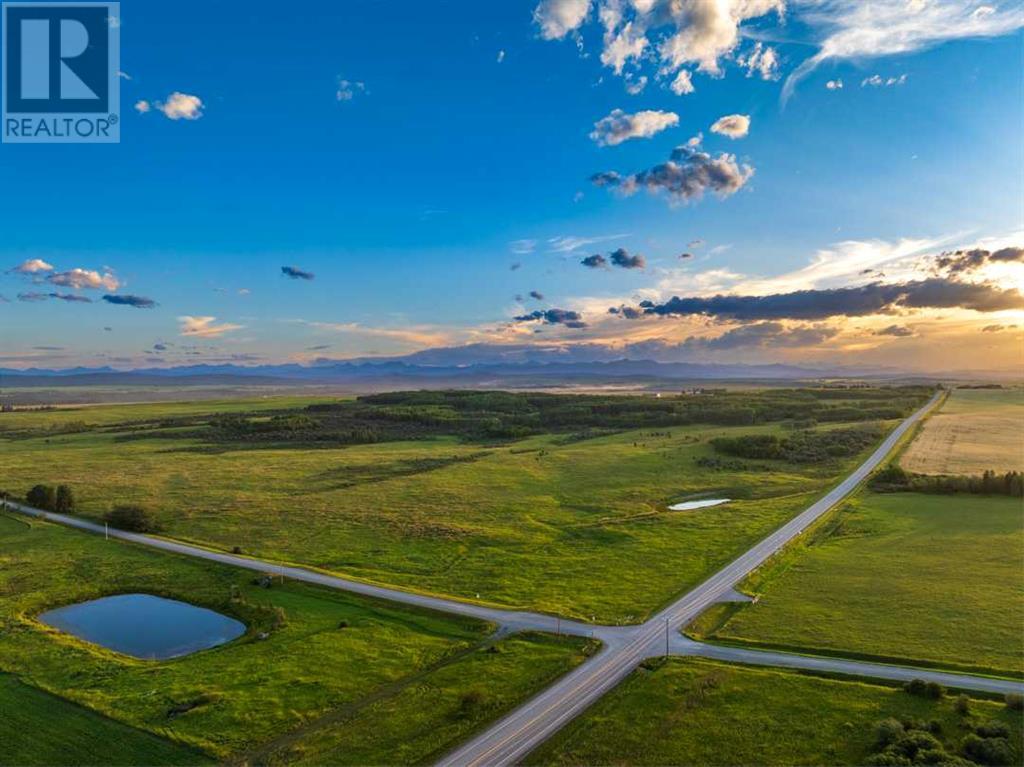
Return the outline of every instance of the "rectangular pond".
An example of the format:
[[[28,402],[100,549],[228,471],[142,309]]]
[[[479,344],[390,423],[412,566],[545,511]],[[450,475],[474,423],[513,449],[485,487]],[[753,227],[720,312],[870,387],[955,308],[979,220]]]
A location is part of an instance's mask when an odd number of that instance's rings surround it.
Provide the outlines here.
[[[38,619],[47,625],[115,651],[141,659],[168,659],[184,656],[229,642],[245,633],[246,628],[243,623],[214,611],[182,602],[146,594],[126,594],[111,596],[58,608],[41,614]]]

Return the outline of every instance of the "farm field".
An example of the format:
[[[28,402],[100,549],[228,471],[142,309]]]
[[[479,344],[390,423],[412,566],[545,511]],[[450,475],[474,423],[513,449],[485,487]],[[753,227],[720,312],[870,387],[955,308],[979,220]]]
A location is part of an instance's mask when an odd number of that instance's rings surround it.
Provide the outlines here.
[[[908,471],[923,474],[977,475],[989,469],[996,472],[1024,471],[1024,436],[1020,427],[1024,419],[1024,387],[1002,389],[955,389],[939,411],[923,425],[920,433],[902,457],[901,466]]]
[[[527,765],[583,765],[606,764],[656,765],[679,764],[724,767],[740,764],[777,765],[863,765],[878,750],[878,723],[889,718],[934,723],[927,737],[914,736],[923,751],[939,746],[948,754],[964,754],[963,745],[977,727],[994,723],[1006,729],[1007,764],[1019,763],[1021,755],[1021,716],[999,702],[970,700],[966,716],[957,712],[952,699],[931,700],[911,695],[901,689],[863,682],[818,678],[787,671],[755,669],[695,659],[672,659],[654,664],[653,670],[640,669],[528,758]]]
[[[331,746],[333,759],[350,751],[366,763],[417,763],[495,717],[582,661],[590,648],[585,641],[534,635],[508,637],[494,644],[487,624],[412,610],[293,582],[263,587],[254,583],[253,573],[138,548],[42,522],[0,515],[0,673],[0,696],[6,702],[21,699],[16,737],[4,741],[14,755],[30,751],[51,764],[86,764],[93,744],[81,735],[80,723],[101,733],[122,731],[120,750],[110,756],[137,763],[172,763],[242,759],[279,743],[297,749],[321,722],[343,723],[374,706],[375,728],[351,728]],[[33,618],[42,610],[126,591],[156,594],[212,608],[246,623],[249,631],[237,641],[175,660],[143,661],[120,655],[44,626]],[[448,705],[433,705],[417,711],[423,725],[433,736],[410,744],[402,733],[407,695],[430,684]],[[55,714],[66,709],[68,726],[52,727]],[[47,692],[69,701],[58,707]]]
[[[21,683],[12,675],[0,673],[0,742],[4,743],[0,758],[0,764],[5,767],[97,764],[130,766],[142,764],[177,765],[195,765],[212,763],[211,759],[200,752],[109,719],[85,708]]]
[[[637,623],[804,508],[861,460],[886,430],[931,394],[920,387],[908,390],[735,392],[705,398],[565,397],[539,401],[557,403],[554,432],[536,427],[536,417],[525,410],[542,395],[442,394],[383,395],[360,406],[361,420],[345,421],[348,405],[291,399],[217,405],[211,417],[211,402],[101,407],[0,415],[0,457],[5,467],[4,488],[19,496],[38,482],[70,484],[80,514],[99,520],[114,504],[134,503],[149,509],[171,537],[276,560],[305,564],[388,585],[608,623]],[[878,432],[851,453],[803,459],[723,456],[710,442],[719,437],[791,439],[795,428],[819,422],[811,437],[870,427]],[[668,512],[667,504],[700,497],[727,497],[732,503],[687,513]],[[466,411],[460,399],[478,398],[481,410]],[[869,425],[855,420],[875,414]]]
[[[1024,673],[1024,578],[1021,567],[1021,543],[1024,526],[1019,498],[966,495],[878,494],[864,491],[821,525],[805,543],[795,545],[740,587],[761,597],[757,604],[716,606],[700,617],[691,629],[704,638],[854,656],[867,656],[1011,675]]]

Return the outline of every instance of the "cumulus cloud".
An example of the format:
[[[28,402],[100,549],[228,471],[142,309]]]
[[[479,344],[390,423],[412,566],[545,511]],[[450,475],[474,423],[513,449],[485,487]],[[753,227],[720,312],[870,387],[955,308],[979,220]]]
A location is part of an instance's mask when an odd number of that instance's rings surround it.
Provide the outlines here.
[[[861,87],[888,87],[899,86],[905,84],[907,79],[907,75],[903,74],[899,76],[892,76],[883,78],[881,75],[876,74],[862,80]]]
[[[591,268],[602,268],[607,266],[607,259],[601,254],[593,254],[582,259],[581,264],[586,267]]]
[[[120,285],[119,281],[110,271],[102,274],[97,271],[75,268],[70,270],[51,274],[46,278],[48,282],[55,285],[77,289],[104,289],[110,291],[116,291]]]
[[[686,95],[695,92],[695,88],[692,82],[692,78],[691,74],[688,70],[682,69],[676,75],[672,81],[670,86],[670,90],[677,95]]]
[[[532,290],[529,294],[530,297],[536,300],[540,301],[544,300],[544,295],[540,292],[536,290]]]
[[[648,138],[679,123],[679,116],[673,112],[646,110],[629,115],[620,109],[614,109],[611,113],[594,124],[594,130],[589,134],[591,139],[601,146],[614,146],[634,138]]]
[[[534,21],[539,26],[542,38],[549,40],[562,39],[568,34],[577,30],[584,22],[590,10],[591,0],[542,0],[534,10]]]
[[[203,117],[204,102],[197,96],[175,91],[169,95],[165,101],[155,103],[154,107],[171,121],[186,120],[192,121]],[[149,111],[148,104],[146,109],[138,110],[143,113]]]
[[[929,279],[890,284],[876,283],[855,287],[805,290],[765,295],[723,295],[687,297],[674,297],[662,303],[644,301],[640,305],[648,315],[669,316],[687,316],[698,315],[741,321],[792,319],[799,320],[818,320],[838,316],[863,316],[892,313],[902,309],[943,309],[958,308],[984,312],[1024,309],[1024,295],[1014,289],[1006,289],[987,283],[968,283],[942,278]]]
[[[201,338],[216,338],[233,331],[243,328],[245,326],[229,323],[216,323],[216,317],[210,316],[182,316],[178,318],[180,325],[179,329],[180,335]]]
[[[786,347],[802,347],[818,345],[835,337],[839,332],[838,328],[822,325],[787,327],[779,322],[760,322],[731,329],[716,337],[705,337],[691,336],[682,343],[683,350],[692,351],[723,351],[744,348]]]
[[[619,248],[612,252],[609,256],[610,263],[615,266],[626,269],[642,269],[647,265],[644,256],[637,254],[631,255],[623,248]]]
[[[315,274],[301,269],[295,266],[282,266],[281,269],[282,274],[292,279],[300,279],[310,281],[315,280]]]
[[[115,305],[121,305],[144,309],[154,308],[157,304],[154,300],[146,297],[128,294],[120,295],[108,295],[102,297],[105,302]]]
[[[831,90],[840,90],[844,88],[844,83],[842,79],[835,79],[833,80],[828,80],[825,85],[826,89]]]
[[[678,73],[685,65],[714,76],[721,74],[721,62],[735,52],[741,41],[740,27],[746,21],[784,10],[785,0],[599,0],[597,17],[603,30],[601,62],[618,75],[633,76],[633,71],[649,60],[655,63],[658,77],[676,76],[672,89],[679,94],[690,92],[692,87],[688,79],[678,80]],[[580,40],[577,34],[588,20],[591,3],[587,0],[542,0],[535,10],[534,18],[544,39],[562,39],[571,34]],[[775,51],[761,44],[740,57],[744,68],[773,78],[777,62]]]
[[[914,335],[913,330],[904,326],[896,325],[889,325],[887,327],[874,331],[874,335],[881,336],[904,337],[910,337]]]
[[[717,120],[711,127],[711,131],[717,134],[726,136],[733,140],[748,136],[750,125],[750,115],[733,114],[724,116]]]
[[[339,76],[337,80],[336,96],[336,100],[340,102],[348,102],[353,100],[357,95],[364,94],[368,94],[369,92],[364,82],[344,79]]]
[[[764,46],[762,42],[756,42],[752,49],[741,55],[737,58],[737,63],[746,69],[746,74],[748,78],[758,74],[763,80],[770,81],[778,78],[779,61],[777,51],[769,46]]]
[[[10,272],[27,275],[37,274],[41,272],[53,271],[54,267],[50,264],[39,258],[35,258],[26,260],[9,270]]]
[[[149,101],[142,99],[135,102],[134,108],[138,113],[143,114],[149,113],[151,110],[151,105]]]
[[[556,308],[544,310],[538,310],[514,317],[513,321],[518,323],[529,322],[539,322],[544,324],[555,325],[559,324],[570,328],[579,329],[587,326],[578,312]]]
[[[934,266],[937,271],[949,274],[956,274],[973,272],[991,263],[1024,263],[1024,248],[1018,247],[1007,247],[994,251],[978,248],[966,250],[960,250],[942,253],[934,259]]]
[[[723,198],[730,196],[740,190],[754,174],[754,167],[737,163],[735,155],[720,152],[716,158],[694,147],[684,145],[676,148],[667,162],[629,176],[623,176],[613,171],[598,173],[591,177],[591,182],[598,186],[613,188],[625,195],[630,195],[643,188],[652,193],[666,193],[672,202],[687,202],[699,200],[708,190]]]
[[[939,1],[903,0],[817,0],[806,4],[801,19],[822,35],[819,52],[804,62],[787,78],[782,95],[784,102],[791,96],[797,84],[822,63],[831,60],[866,59],[914,52],[955,39],[994,37],[1011,33],[1024,26],[1024,9],[1017,2],[1000,2],[979,6],[977,0],[943,0]]]

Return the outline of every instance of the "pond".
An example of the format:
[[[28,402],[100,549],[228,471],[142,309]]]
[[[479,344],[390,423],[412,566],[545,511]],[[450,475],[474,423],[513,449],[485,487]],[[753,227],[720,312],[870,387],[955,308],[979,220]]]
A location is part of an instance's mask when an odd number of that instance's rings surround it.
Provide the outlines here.
[[[229,642],[245,633],[246,628],[243,623],[211,610],[182,602],[146,594],[126,594],[106,597],[51,610],[40,615],[38,620],[50,626],[115,651],[141,659],[168,659],[184,656]]]
[[[685,511],[716,506],[730,502],[731,499],[708,499],[704,500],[698,500],[679,503],[667,507],[673,511]]]

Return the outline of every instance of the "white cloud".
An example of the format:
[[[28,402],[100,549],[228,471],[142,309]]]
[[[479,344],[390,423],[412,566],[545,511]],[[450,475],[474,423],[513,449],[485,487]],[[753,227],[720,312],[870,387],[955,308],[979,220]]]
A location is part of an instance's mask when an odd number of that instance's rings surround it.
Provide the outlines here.
[[[735,140],[747,136],[749,132],[750,122],[750,115],[733,114],[722,117],[711,126],[711,131],[717,134],[723,135]]]
[[[35,274],[41,272],[53,271],[54,267],[50,264],[39,258],[35,258],[26,260],[11,270],[13,272],[23,274]]]
[[[509,247],[512,252],[519,255],[525,255],[534,252],[538,243],[536,239],[520,239],[510,243]]]
[[[151,105],[149,101],[145,100],[139,100],[134,104],[134,109],[141,114],[148,113],[151,109]]]
[[[682,69],[677,74],[671,84],[670,89],[677,95],[684,95],[693,93],[696,90],[692,83],[691,73],[688,70]]]
[[[656,61],[658,78],[675,76],[680,94],[689,92],[677,73],[685,66],[692,65],[702,72],[716,76],[721,74],[721,61],[735,52],[741,41],[741,24],[774,12],[781,16],[785,9],[786,0],[599,0],[597,17],[603,29],[601,62],[619,75],[628,75],[647,61]],[[578,33],[587,21],[591,5],[590,0],[542,0],[533,14],[543,39],[554,40]],[[776,51],[759,43],[742,60],[750,75],[756,72],[767,79],[774,78],[778,63]]]
[[[534,12],[534,21],[540,28],[542,37],[547,40],[562,39],[568,34],[578,29],[584,22],[590,10],[590,0],[541,0]]]
[[[787,100],[801,80],[823,62],[830,60],[864,59],[915,52],[950,40],[1002,36],[1024,27],[1024,7],[1016,2],[981,5],[975,0],[877,0],[868,3],[861,0],[799,0],[802,21],[823,32],[819,52],[805,61],[789,76],[783,89],[782,100]]]
[[[627,77],[626,81],[625,89],[629,95],[638,95],[644,91],[648,83],[648,78],[644,75],[637,77]]]
[[[549,252],[558,253],[570,253],[580,248],[595,244],[624,238],[628,236],[627,234],[614,234],[612,235],[588,237],[568,236],[559,236],[548,239]]]
[[[907,75],[903,74],[899,76],[892,76],[884,78],[876,74],[862,80],[861,87],[888,87],[899,86],[905,84],[907,80]]]
[[[364,82],[344,79],[339,76],[337,82],[336,99],[341,102],[345,102],[352,101],[358,94],[370,94]]]
[[[204,103],[200,98],[194,95],[186,94],[175,91],[165,101],[155,103],[155,108],[168,118],[175,121],[183,119],[188,120],[197,120],[203,116]]]
[[[614,146],[634,138],[649,138],[666,129],[678,125],[680,117],[675,113],[649,110],[628,114],[619,109],[615,109],[607,116],[596,122],[593,131],[589,134],[591,139],[601,146]]]
[[[842,79],[834,79],[826,82],[825,87],[829,90],[839,90],[844,88],[844,84]]]
[[[127,81],[131,81],[133,78],[129,74],[124,71],[120,71],[116,72],[118,77]]]
[[[47,281],[55,285],[80,289],[104,289],[110,291],[116,291],[120,285],[119,280],[109,272],[101,274],[97,271],[75,268],[67,271],[55,273],[48,276]]]
[[[759,74],[762,79],[768,81],[778,79],[779,60],[776,50],[769,46],[765,46],[760,42],[756,42],[753,48],[746,53],[739,56],[737,63],[747,69],[747,77],[751,77],[755,74]]]
[[[496,59],[497,63],[501,64],[504,60],[507,53],[503,49],[498,52]]]
[[[180,324],[179,335],[203,338],[216,338],[233,331],[243,328],[245,326],[229,323],[216,323],[216,317],[210,316],[180,316],[178,319]]]

